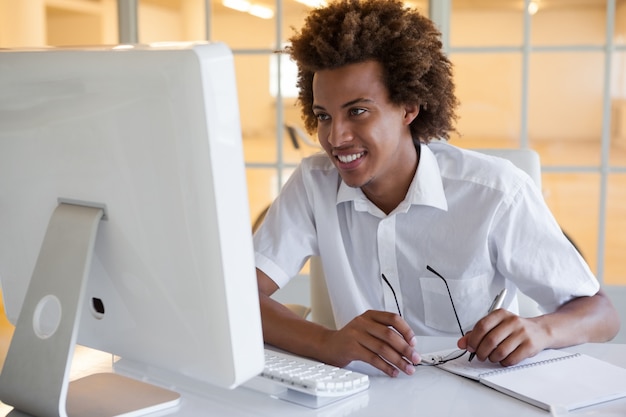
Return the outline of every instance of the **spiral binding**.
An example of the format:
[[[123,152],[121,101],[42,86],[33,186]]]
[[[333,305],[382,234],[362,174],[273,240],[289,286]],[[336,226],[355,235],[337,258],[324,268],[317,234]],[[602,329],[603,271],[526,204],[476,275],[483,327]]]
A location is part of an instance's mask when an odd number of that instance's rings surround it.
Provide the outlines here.
[[[572,354],[536,362],[520,365],[508,367],[479,374],[478,377],[479,379],[483,379],[493,375],[507,373],[517,371],[523,369],[539,366],[545,365],[551,363],[573,358],[582,355],[579,353],[572,353]]]

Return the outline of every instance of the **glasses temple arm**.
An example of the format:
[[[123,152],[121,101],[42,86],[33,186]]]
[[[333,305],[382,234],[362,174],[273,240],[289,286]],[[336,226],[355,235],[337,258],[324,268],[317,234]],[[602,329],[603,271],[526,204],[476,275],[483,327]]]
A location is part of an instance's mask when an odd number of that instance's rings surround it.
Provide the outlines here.
[[[436,271],[431,267],[428,265],[425,267],[431,272],[441,279],[444,283],[449,296],[456,320],[458,324],[460,331],[463,337],[465,335],[460,322],[451,294],[449,287],[445,278]]]
[[[395,291],[393,287],[383,273],[382,275],[381,273],[382,278],[387,285],[388,285],[392,292],[400,317],[402,317],[402,313],[400,309],[399,304]]]

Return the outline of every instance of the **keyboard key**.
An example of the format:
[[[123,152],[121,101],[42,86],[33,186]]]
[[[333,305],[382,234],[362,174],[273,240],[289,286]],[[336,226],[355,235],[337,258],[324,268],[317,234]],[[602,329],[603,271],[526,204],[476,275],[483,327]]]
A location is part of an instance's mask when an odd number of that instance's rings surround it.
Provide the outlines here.
[[[369,379],[367,375],[340,368],[309,359],[282,352],[265,349],[265,367],[261,375],[255,378],[255,384],[261,383],[276,384],[310,395],[320,397],[339,397],[352,395],[367,389],[369,385]]]

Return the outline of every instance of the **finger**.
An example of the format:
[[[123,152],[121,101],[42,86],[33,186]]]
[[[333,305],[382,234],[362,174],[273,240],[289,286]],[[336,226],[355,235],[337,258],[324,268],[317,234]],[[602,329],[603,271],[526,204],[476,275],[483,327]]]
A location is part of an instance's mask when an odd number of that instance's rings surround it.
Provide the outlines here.
[[[502,314],[502,310],[496,310],[478,321],[473,330],[467,334],[467,350],[475,353],[479,360],[483,361],[489,358],[493,351],[511,334],[512,329],[507,326],[504,321],[506,314]]]
[[[413,364],[420,363],[421,359],[415,348],[417,344],[417,337],[406,321],[400,316],[392,313],[391,316],[386,316],[390,319],[384,321],[385,325],[399,336],[397,339],[394,334],[389,334],[387,329],[382,335],[375,335],[386,341],[388,341],[395,350],[400,353],[405,360]]]
[[[378,355],[373,352],[368,350],[369,354],[368,358],[363,360],[386,374],[391,377],[397,377],[401,371],[397,367],[391,364],[387,361]]]
[[[509,337],[502,339],[502,341],[493,348],[492,348],[490,352],[485,353],[487,359],[494,363],[500,363],[504,365],[504,363],[508,363],[508,359],[516,350],[519,346],[519,342],[515,336],[509,335]]]
[[[488,357],[491,362],[498,363],[504,366],[509,366],[517,364],[527,357],[524,353],[525,349],[514,338],[510,337],[501,343]]]
[[[535,350],[534,348],[530,347],[531,343],[524,343],[521,344],[507,356],[507,357],[500,361],[500,364],[504,366],[511,366],[516,365],[528,358],[534,356],[542,350]]]
[[[518,319],[516,322],[516,330],[509,335],[492,353],[489,357],[490,361],[498,362],[505,366],[509,366],[514,365],[529,357],[533,356],[543,349],[543,345],[539,342],[537,337],[533,335],[531,327],[532,323],[524,319]]]
[[[468,340],[471,333],[471,331],[470,331],[466,333],[465,334],[465,335],[458,339],[457,343],[457,347],[460,349],[469,351]],[[473,348],[472,347],[472,351],[469,352],[473,352]]]
[[[509,313],[492,329],[486,334],[478,348],[480,352],[480,358],[486,357],[492,362],[499,362],[505,366],[509,366],[537,353],[542,350],[542,346],[537,337],[533,335],[533,322],[527,319]]]
[[[391,358],[394,355],[384,352],[390,352],[385,350],[384,343],[379,339],[366,332],[356,332],[351,330],[348,338],[352,343],[348,344],[352,346],[347,349],[343,349],[344,357],[347,353],[348,362],[355,360],[366,362],[390,376],[395,378],[399,373],[401,369],[404,372],[411,372],[404,363],[398,362],[401,366],[393,365],[391,361],[382,357],[381,354]]]
[[[398,314],[382,311],[369,310],[360,317],[366,321],[359,324],[375,337],[388,341],[394,345],[398,350],[404,350],[404,353],[410,357],[412,350],[407,347],[414,348],[417,344],[417,339],[415,334],[406,321]],[[389,333],[387,329],[393,330],[396,334]],[[370,320],[381,326],[373,325]],[[397,334],[398,338],[395,337]]]
[[[372,320],[389,327],[393,328],[404,340],[409,346],[415,346],[416,343],[415,334],[406,321],[399,315],[394,313],[379,311],[372,311],[370,312]]]
[[[381,358],[385,361],[401,371],[410,375],[414,373],[415,370],[412,364],[417,363],[421,360],[418,353],[392,328],[385,326],[378,326],[371,329],[371,337],[363,340],[362,343],[365,348]]]
[[[414,334],[406,322],[397,314],[386,312],[370,310],[355,318],[338,333],[345,340],[350,340],[359,346],[348,356],[352,359],[362,360],[371,364],[389,375],[393,377],[394,373],[390,368],[410,374],[414,373],[412,362],[418,363],[421,359],[413,347],[417,343]]]

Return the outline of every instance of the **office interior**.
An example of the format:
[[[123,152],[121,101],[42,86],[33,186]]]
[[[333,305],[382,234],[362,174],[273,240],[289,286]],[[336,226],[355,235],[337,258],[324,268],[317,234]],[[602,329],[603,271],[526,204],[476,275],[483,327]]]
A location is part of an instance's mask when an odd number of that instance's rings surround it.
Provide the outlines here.
[[[465,148],[532,148],[540,154],[542,165],[542,191],[559,224],[574,241],[620,310],[626,310],[626,155],[626,0],[416,0],[406,3],[430,16],[442,30],[442,42],[453,64],[460,107],[457,130],[449,142]],[[285,124],[303,126],[295,99],[293,63],[279,53],[313,4],[294,0],[128,0],[0,0],[0,48],[24,48],[111,45],[126,41],[149,43],[210,40],[224,42],[234,51],[250,206],[250,225],[272,201],[301,158],[319,150],[311,134],[312,144],[300,142],[298,149],[287,135]],[[307,268],[278,296],[287,301],[308,303]],[[8,341],[1,337],[0,346],[5,352]],[[626,341],[623,330],[616,340]],[[5,330],[11,326],[1,317]]]

